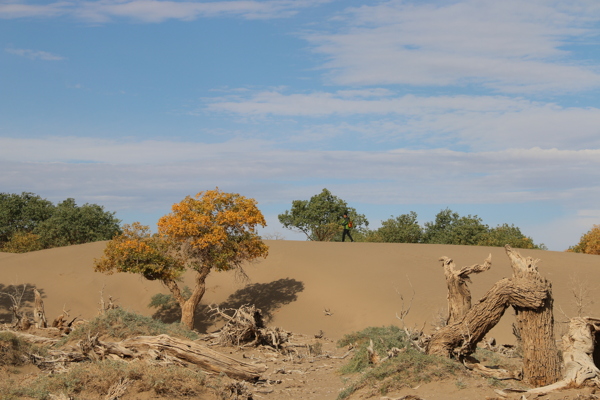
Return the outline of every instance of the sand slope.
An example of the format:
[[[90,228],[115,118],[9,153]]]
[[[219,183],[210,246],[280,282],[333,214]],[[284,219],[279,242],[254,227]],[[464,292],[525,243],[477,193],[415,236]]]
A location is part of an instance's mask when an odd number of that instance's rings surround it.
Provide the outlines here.
[[[412,244],[357,243],[332,243],[293,241],[267,241],[271,251],[268,258],[247,266],[246,271],[251,280],[243,282],[232,273],[213,273],[208,280],[208,289],[202,304],[218,303],[225,307],[235,307],[245,303],[254,303],[266,314],[269,324],[297,333],[314,334],[322,330],[328,338],[337,339],[345,334],[372,326],[399,324],[396,313],[411,306],[406,323],[429,329],[446,307],[446,287],[439,256],[453,257],[458,267],[480,263],[492,253],[492,270],[473,276],[471,288],[474,303],[498,280],[511,275],[510,264],[502,248]],[[93,260],[101,256],[106,242],[99,242],[22,254],[0,253],[0,292],[7,290],[7,285],[22,284],[34,285],[43,293],[47,318],[52,319],[66,307],[72,315],[87,319],[94,317],[97,313],[101,289],[106,299],[109,294],[124,308],[150,316],[155,311],[147,307],[153,294],[169,292],[159,283],[148,281],[136,275],[126,274],[105,275],[93,272]],[[576,309],[571,291],[576,280],[589,289],[589,300],[595,300],[600,274],[600,256],[532,250],[521,250],[522,255],[540,259],[539,271],[552,282],[555,301],[555,319],[559,322],[575,315]],[[505,344],[514,342],[511,332],[512,311],[508,310],[500,325],[491,333]],[[8,296],[0,296],[0,322],[10,321]],[[600,302],[596,301],[587,310],[589,315],[600,317]],[[215,329],[200,319],[196,327],[201,330]],[[191,275],[186,275],[186,282],[191,285]],[[333,315],[325,315],[325,308]]]

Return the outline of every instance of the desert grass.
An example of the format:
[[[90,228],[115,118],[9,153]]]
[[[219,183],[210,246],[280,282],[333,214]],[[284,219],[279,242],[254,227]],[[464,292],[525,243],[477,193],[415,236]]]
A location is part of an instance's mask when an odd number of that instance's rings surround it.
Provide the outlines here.
[[[169,398],[180,398],[201,396],[208,391],[206,384],[206,375],[200,371],[194,370],[179,366],[165,366],[148,364],[144,362],[127,362],[115,360],[104,360],[100,361],[75,364],[65,372],[60,374],[40,375],[31,380],[18,380],[17,377],[6,379],[0,384],[0,398],[10,400],[25,397],[41,400],[47,400],[55,396],[63,395],[75,399],[89,399],[91,394],[106,396],[115,385],[128,382],[130,387],[127,391],[138,392],[151,392],[158,396]]]
[[[465,374],[464,369],[461,364],[442,357],[427,355],[413,348],[410,344],[404,331],[394,326],[388,327],[370,327],[362,331],[345,336],[338,343],[338,347],[353,346],[355,350],[354,357],[339,371],[345,375],[355,375],[349,379],[350,383],[338,396],[339,400],[344,400],[358,390],[367,387],[384,395],[392,390],[447,378],[452,376]],[[394,347],[405,350],[394,357],[375,365],[369,363],[367,348],[372,341],[374,350],[382,359],[386,357],[388,351]]]
[[[84,339],[91,335],[97,335],[101,338],[123,339],[136,336],[153,336],[162,334],[166,334],[170,336],[195,340],[199,337],[195,332],[189,330],[179,323],[167,324],[157,320],[121,309],[121,308],[109,310],[84,324],[80,325],[69,334],[69,336],[59,343],[59,345]]]
[[[11,332],[0,332],[0,366],[22,366],[30,363],[32,354],[43,355],[47,354],[46,348],[43,346],[32,344],[24,340]]]

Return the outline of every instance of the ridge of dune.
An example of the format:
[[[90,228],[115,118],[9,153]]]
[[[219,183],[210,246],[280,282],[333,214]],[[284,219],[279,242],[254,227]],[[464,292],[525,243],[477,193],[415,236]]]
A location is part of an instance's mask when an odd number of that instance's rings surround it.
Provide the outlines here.
[[[420,244],[353,243],[294,241],[266,241],[270,248],[269,256],[245,267],[249,281],[242,281],[232,272],[212,272],[207,281],[207,291],[202,302],[203,307],[214,302],[225,307],[253,303],[263,310],[269,324],[297,333],[315,334],[322,330],[328,338],[337,339],[348,333],[361,330],[369,326],[401,325],[396,316],[402,309],[410,308],[405,324],[429,330],[446,308],[446,285],[439,257],[446,256],[453,258],[458,268],[483,262],[490,252],[492,256],[492,269],[472,277],[471,290],[474,304],[498,280],[513,274],[503,248]],[[93,261],[102,255],[106,241],[19,254],[0,253],[0,293],[9,285],[33,284],[43,293],[47,317],[51,320],[61,313],[64,307],[74,316],[89,319],[97,315],[101,290],[106,300],[110,294],[123,308],[150,316],[155,310],[147,307],[154,293],[169,293],[159,282],[147,280],[138,275],[125,273],[109,275],[93,272]],[[522,255],[540,259],[538,266],[541,274],[552,282],[556,321],[566,320],[566,316],[575,316],[576,306],[571,292],[574,280],[588,286],[589,296],[595,296],[593,284],[600,281],[600,256],[536,250],[519,250]],[[509,309],[500,324],[490,333],[504,343],[514,343],[511,325],[514,319]],[[0,296],[0,322],[10,322],[8,296]],[[588,313],[592,316],[600,317],[599,302],[595,301]],[[200,320],[197,329],[214,329]],[[192,287],[192,273],[183,278]]]

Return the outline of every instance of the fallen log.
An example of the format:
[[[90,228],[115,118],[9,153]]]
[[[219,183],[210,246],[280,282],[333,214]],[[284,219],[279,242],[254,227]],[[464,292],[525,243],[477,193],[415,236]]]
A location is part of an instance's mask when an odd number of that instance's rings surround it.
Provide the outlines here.
[[[166,335],[160,335],[156,336],[142,336],[126,339],[111,346],[103,342],[99,342],[106,350],[106,354],[122,354],[121,347],[133,353],[134,358],[142,357],[149,352],[153,354],[165,354],[197,367],[208,373],[219,374],[223,373],[231,378],[252,381],[257,380],[262,372],[266,371],[266,366],[250,364],[243,362],[222,354],[202,345],[190,340],[184,339],[176,339]]]

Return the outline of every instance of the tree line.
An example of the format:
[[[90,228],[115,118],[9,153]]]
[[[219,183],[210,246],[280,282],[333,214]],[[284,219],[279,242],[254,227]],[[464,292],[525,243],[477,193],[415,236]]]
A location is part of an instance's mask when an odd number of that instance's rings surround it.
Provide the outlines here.
[[[121,233],[120,220],[116,218],[114,212],[105,211],[103,206],[87,203],[79,207],[73,198],[69,198],[55,205],[50,201],[30,192],[24,192],[20,194],[0,193],[0,251],[20,253],[56,247],[72,245],[112,239],[116,235]]]
[[[368,228],[369,223],[365,215],[358,213],[353,207],[348,207],[347,202],[334,195],[327,189],[307,200],[293,200],[291,209],[278,216],[279,220],[285,228],[304,233],[308,240],[323,241],[341,241],[341,215],[348,213],[355,228],[353,236],[356,241],[370,242],[448,244],[461,245],[502,246],[509,245],[516,248],[535,249],[547,249],[543,244],[535,244],[533,239],[524,235],[517,226],[506,224],[490,227],[476,215],[462,216],[447,208],[437,214],[434,221],[426,222],[422,227],[418,222],[417,213],[413,211],[382,221],[381,227],[373,230]]]

